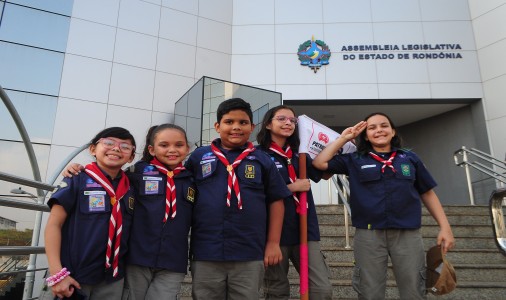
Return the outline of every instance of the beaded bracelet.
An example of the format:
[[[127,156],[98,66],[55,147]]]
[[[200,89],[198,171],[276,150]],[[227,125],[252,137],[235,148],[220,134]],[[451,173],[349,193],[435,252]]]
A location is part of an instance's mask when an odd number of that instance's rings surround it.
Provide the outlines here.
[[[65,267],[60,270],[60,271],[53,275],[47,278],[46,277],[47,286],[50,287],[51,287],[60,282],[66,277],[71,274],[70,273]]]

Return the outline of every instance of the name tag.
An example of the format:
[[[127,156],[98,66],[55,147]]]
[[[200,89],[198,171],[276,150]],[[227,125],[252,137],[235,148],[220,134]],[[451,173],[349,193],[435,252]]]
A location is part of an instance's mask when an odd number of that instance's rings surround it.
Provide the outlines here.
[[[370,165],[365,165],[361,166],[361,169],[374,168],[377,166],[374,164]]]

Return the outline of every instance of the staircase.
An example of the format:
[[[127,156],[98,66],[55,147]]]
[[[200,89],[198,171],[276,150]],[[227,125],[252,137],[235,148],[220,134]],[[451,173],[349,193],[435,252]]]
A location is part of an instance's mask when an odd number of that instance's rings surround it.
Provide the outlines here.
[[[506,257],[501,254],[494,241],[489,209],[487,206],[443,206],[456,239],[456,246],[447,256],[448,260],[452,263],[456,271],[457,279],[457,288],[450,294],[437,297],[429,294],[428,299],[506,299]],[[353,249],[345,249],[345,234],[343,210],[343,205],[326,205],[317,207],[321,233],[321,245],[331,271],[331,281],[333,285],[333,299],[356,299],[357,295],[351,285],[351,281],[353,266]],[[424,208],[422,219],[422,233],[426,250],[436,243],[436,238],[438,231],[438,226],[428,212]],[[394,276],[390,265],[389,267],[386,295],[386,299],[399,299]],[[293,266],[289,273],[291,285],[291,299],[299,299],[299,277]],[[191,299],[191,278],[188,274],[182,289],[183,299]],[[353,246],[353,236],[354,230],[350,225],[351,246]]]

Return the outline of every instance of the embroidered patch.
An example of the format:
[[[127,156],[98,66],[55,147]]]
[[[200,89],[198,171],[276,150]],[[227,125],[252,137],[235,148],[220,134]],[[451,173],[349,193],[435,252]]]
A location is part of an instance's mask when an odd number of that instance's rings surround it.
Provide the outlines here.
[[[209,159],[200,161],[200,163],[201,165],[207,163],[213,162],[217,159],[213,158],[215,159]]]
[[[203,155],[201,159],[202,160],[212,159],[216,159],[216,157],[213,152],[208,152],[204,154]]]
[[[410,176],[410,165],[408,164],[401,164],[402,175],[403,174],[405,176]]]
[[[157,168],[151,165],[144,167],[143,172],[144,175],[152,175],[159,174],[159,172]]]
[[[157,181],[148,180],[146,181],[145,182],[145,194],[157,194],[159,189],[159,182]]]
[[[89,206],[89,211],[92,212],[100,212],[105,211],[105,191],[104,194],[96,194],[94,193],[89,195],[89,202],[88,200]]]
[[[283,166],[280,162],[276,161],[275,160],[275,164],[278,169],[284,168],[283,167]]]
[[[250,179],[254,179],[255,177],[255,170],[253,165],[246,165],[245,168],[245,177]]]
[[[66,182],[62,181],[56,186],[56,187],[53,191],[53,193],[61,189],[63,189],[69,186],[68,185]]]
[[[129,197],[128,200],[128,205],[129,209],[133,210],[134,209],[134,205],[135,201],[133,197]]]
[[[94,179],[88,178],[86,181],[86,186],[87,188],[92,187],[101,187],[101,185],[93,180]]]
[[[202,166],[202,176],[205,177],[211,174],[211,163],[207,163],[203,165]]]
[[[187,200],[193,203],[195,199],[195,191],[192,187],[188,187],[187,196]]]

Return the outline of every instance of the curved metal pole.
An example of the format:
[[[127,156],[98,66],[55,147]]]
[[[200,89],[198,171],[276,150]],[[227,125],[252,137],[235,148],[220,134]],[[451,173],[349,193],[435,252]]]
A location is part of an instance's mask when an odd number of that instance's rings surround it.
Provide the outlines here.
[[[490,213],[493,225],[495,241],[498,247],[502,254],[506,256],[506,227],[504,218],[503,207],[503,202],[506,197],[506,189],[502,188],[493,191],[490,197],[489,204],[490,209]]]
[[[25,127],[15,107],[0,84],[0,97],[13,119],[20,134],[27,152],[34,178],[37,181],[42,182],[39,168],[33,147]],[[39,235],[42,217],[42,212],[38,211],[36,214],[35,222],[32,237],[32,246],[38,246],[39,240]],[[28,272],[26,276],[24,293],[23,295],[23,299],[32,298],[34,276],[35,276],[34,272]],[[35,268],[36,258],[36,254],[30,254],[29,263],[27,270],[32,270]],[[42,205],[45,195],[42,189],[36,188],[38,197],[37,202]]]

